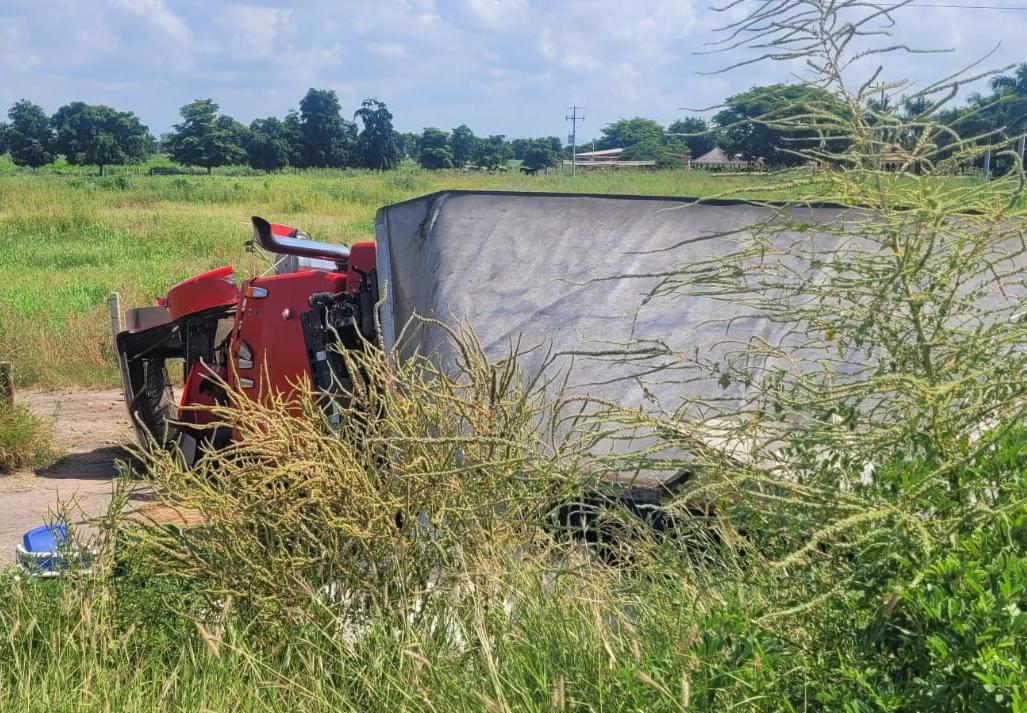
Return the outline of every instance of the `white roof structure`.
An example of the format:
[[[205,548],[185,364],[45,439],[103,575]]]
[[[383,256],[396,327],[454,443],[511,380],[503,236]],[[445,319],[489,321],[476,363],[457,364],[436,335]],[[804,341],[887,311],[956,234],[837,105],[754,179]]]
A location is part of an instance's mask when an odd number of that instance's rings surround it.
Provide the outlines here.
[[[611,158],[615,158],[624,152],[624,148],[613,148],[609,149],[587,152],[580,152],[575,155],[580,159]]]

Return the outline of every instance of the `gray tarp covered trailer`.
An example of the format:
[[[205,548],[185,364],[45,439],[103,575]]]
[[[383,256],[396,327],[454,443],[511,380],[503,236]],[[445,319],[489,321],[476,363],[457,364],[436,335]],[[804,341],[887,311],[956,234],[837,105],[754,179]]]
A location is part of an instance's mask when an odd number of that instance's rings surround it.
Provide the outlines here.
[[[379,283],[385,304],[381,316],[384,345],[405,360],[420,352],[447,368],[457,358],[443,328],[415,317],[429,317],[451,325],[466,324],[472,329],[491,359],[508,357],[512,344],[539,348],[521,358],[521,367],[528,378],[540,369],[548,355],[554,357],[550,367],[567,373],[569,393],[594,396],[627,406],[652,405],[653,394],[659,399],[658,407],[670,413],[687,401],[725,398],[725,391],[715,378],[695,380],[672,377],[647,362],[601,358],[589,354],[621,350],[626,340],[658,340],[665,346],[665,362],[699,359],[715,362],[734,348],[729,342],[757,337],[774,344],[787,343],[789,326],[745,314],[735,303],[706,297],[656,299],[639,308],[659,278],[650,275],[737,249],[739,231],[770,218],[780,209],[735,201],[696,202],[684,198],[447,191],[384,207],[377,212],[376,229]],[[782,242],[807,241],[813,250],[833,251],[842,237],[837,233],[858,211],[836,207],[789,208],[784,220],[815,226],[798,234],[780,233]]]

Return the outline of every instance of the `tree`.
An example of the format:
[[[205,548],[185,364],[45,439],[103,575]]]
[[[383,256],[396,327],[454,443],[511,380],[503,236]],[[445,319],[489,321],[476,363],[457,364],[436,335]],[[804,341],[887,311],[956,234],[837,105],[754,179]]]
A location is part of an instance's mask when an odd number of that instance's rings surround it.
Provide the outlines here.
[[[532,139],[518,138],[511,141],[511,146],[514,160],[523,161],[528,146],[532,143]]]
[[[712,121],[721,129],[728,153],[740,153],[750,159],[765,158],[772,164],[789,166],[805,163],[809,156],[797,154],[816,147],[821,140],[818,132],[809,127],[814,124],[823,125],[831,114],[841,115],[844,111],[833,96],[821,88],[798,84],[789,85],[779,84],[754,88],[726,99],[726,108],[715,115]]]
[[[245,153],[245,146],[249,139],[249,131],[248,127],[230,116],[224,115],[219,115],[216,121],[216,125],[218,129],[226,134],[234,144],[241,147]],[[237,163],[242,163],[245,159],[241,157]]]
[[[999,106],[997,112],[1008,136],[1017,138],[1017,145],[1016,150],[1020,155],[1022,161],[1027,150],[1027,140],[1024,136],[1027,131],[1027,63],[1022,63],[1015,68],[1011,76],[1004,75],[993,78],[990,83],[991,87],[997,96]]]
[[[302,132],[303,162],[304,167],[337,168],[351,165],[354,161],[356,150],[356,126],[341,117],[341,107],[335,91],[310,88],[300,103],[300,123]]]
[[[372,98],[364,101],[360,109],[355,112],[355,118],[359,118],[363,126],[358,137],[358,149],[362,167],[380,170],[394,169],[399,163],[399,154],[392,122],[393,116],[384,103]]]
[[[458,166],[462,166],[472,160],[476,153],[480,140],[476,137],[471,129],[465,125],[460,125],[452,131],[450,142],[450,147],[454,164]]]
[[[522,170],[529,173],[535,173],[540,170],[545,170],[558,164],[560,154],[555,150],[550,138],[524,140],[524,146],[522,156]]]
[[[425,128],[418,140],[418,150],[423,151],[431,148],[448,149],[449,137],[448,133],[440,129],[433,127]]]
[[[70,141],[76,136],[70,127],[76,119],[85,112],[89,105],[81,101],[75,101],[60,107],[50,119],[50,126],[55,131],[54,149],[55,153],[67,156],[76,152]]]
[[[1027,63],[1021,63],[1015,68],[1012,76],[1003,75],[992,78],[990,82],[991,88],[997,92],[1010,91],[1020,96],[1027,96]]]
[[[449,134],[435,127],[427,127],[418,140],[418,161],[423,168],[434,170],[453,167],[453,156],[449,146]]]
[[[674,140],[680,140],[691,158],[697,158],[707,153],[715,147],[716,140],[705,120],[697,117],[687,117],[687,118],[675,121],[668,128],[668,134],[681,134],[685,136],[671,136],[669,145],[673,146],[678,142]]]
[[[0,122],[0,156],[8,152],[8,132],[9,128],[8,124],[4,122]]]
[[[55,151],[64,155],[71,165],[97,165],[102,176],[107,165],[121,165],[141,160],[150,153],[151,139],[148,128],[131,112],[120,112],[104,105],[88,105],[82,102],[74,102],[60,108],[51,119],[51,123],[56,132]]]
[[[289,147],[289,165],[300,167],[304,166],[303,149],[303,136],[302,123],[299,115],[297,111],[291,110],[287,114],[282,123],[285,131],[286,140]]]
[[[448,148],[428,148],[420,151],[419,162],[424,169],[435,170],[454,167],[452,155]]]
[[[680,159],[673,153],[672,149],[662,142],[651,139],[647,139],[641,142],[633,144],[624,150],[620,156],[621,160],[634,161],[655,161],[657,166],[661,168],[675,168],[681,165]]]
[[[416,158],[418,155],[419,135],[411,132],[403,132],[397,134],[396,140],[399,152],[405,158]]]
[[[512,146],[506,140],[504,135],[491,135],[486,139],[479,142],[474,160],[477,166],[493,170],[505,165],[513,156]]]
[[[229,117],[219,116],[217,103],[210,99],[198,99],[182,107],[180,113],[184,122],[175,125],[173,130],[166,138],[166,149],[173,160],[184,165],[205,167],[209,175],[214,167],[238,163],[245,159],[246,152],[243,146],[244,133],[239,131],[240,124]]]
[[[602,131],[602,136],[596,143],[598,149],[626,148],[637,143],[648,141],[662,142],[664,135],[664,129],[659,123],[653,120],[640,117],[636,117],[629,119],[621,119],[604,127]]]
[[[246,146],[247,164],[253,168],[269,171],[277,171],[289,165],[291,151],[288,130],[284,122],[274,117],[269,117],[264,119],[256,119],[250,124]]]
[[[7,114],[10,122],[5,132],[7,149],[13,162],[19,166],[37,167],[51,163],[54,159],[54,135],[49,119],[41,107],[27,100],[20,100],[13,105]]]

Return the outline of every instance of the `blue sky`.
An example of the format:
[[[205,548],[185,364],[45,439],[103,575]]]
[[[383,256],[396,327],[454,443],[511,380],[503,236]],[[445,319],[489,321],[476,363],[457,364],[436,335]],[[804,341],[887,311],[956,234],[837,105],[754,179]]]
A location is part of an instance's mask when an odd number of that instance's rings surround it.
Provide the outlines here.
[[[247,123],[257,116],[284,115],[310,87],[335,89],[349,115],[364,97],[375,96],[391,106],[399,130],[418,131],[425,126],[452,127],[466,122],[479,134],[503,133],[509,136],[567,135],[566,112],[571,103],[586,107],[586,120],[578,137],[589,139],[605,124],[625,116],[644,115],[667,123],[685,114],[679,107],[705,107],[756,84],[787,80],[796,68],[768,62],[724,75],[701,75],[739,56],[696,57],[722,17],[708,10],[706,1],[670,0],[253,0],[239,3],[210,0],[0,0],[0,108],[27,97],[51,112],[68,101],[81,100],[133,110],[158,134],[177,121],[177,108],[197,97],[213,97],[225,112]],[[1027,60],[1027,11],[913,7],[900,10],[898,40],[954,49],[952,54],[908,56],[891,61],[892,77],[933,78],[980,57],[997,43],[1002,43],[988,67]],[[989,0],[997,4],[1022,4],[1023,0]],[[961,2],[957,0],[916,0],[925,3]]]

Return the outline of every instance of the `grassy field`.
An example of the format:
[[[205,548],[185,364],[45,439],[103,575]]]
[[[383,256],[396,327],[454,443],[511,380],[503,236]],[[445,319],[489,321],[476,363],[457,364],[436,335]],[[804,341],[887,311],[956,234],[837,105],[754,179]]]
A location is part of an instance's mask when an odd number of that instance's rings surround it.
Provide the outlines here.
[[[807,340],[855,357],[812,378],[804,372],[754,372],[765,401],[709,424],[705,412],[601,410],[593,415],[596,430],[644,445],[615,464],[591,456],[588,419],[566,438],[549,431],[560,399],[523,388],[476,354],[469,339],[463,375],[424,373],[414,365],[397,369],[373,349],[352,373],[374,375],[357,391],[339,430],[327,429],[316,408],[294,418],[281,404],[240,404],[222,415],[245,437],[188,469],[171,453],[150,454],[145,475],[161,506],[189,514],[196,526],[182,531],[122,516],[123,493],[100,526],[93,571],[48,581],[0,571],[0,709],[16,711],[693,711],[1027,711],[1027,436],[1023,429],[1027,326],[1021,319],[974,327],[973,297],[958,297],[959,286],[978,279],[996,293],[1007,279],[1022,287],[1022,269],[1000,276],[975,250],[1016,243],[1026,210],[1014,200],[997,200],[1012,184],[878,176],[876,184],[844,174],[804,188],[803,197],[838,195],[866,205],[884,185],[885,207],[859,233],[877,247],[838,256],[823,281],[806,279],[810,269],[775,273],[758,250],[709,273],[710,265],[682,266],[676,299],[705,294],[716,280],[754,298],[748,307],[794,324]],[[109,290],[120,290],[128,304],[148,302],[181,277],[228,262],[247,272],[245,219],[255,213],[303,226],[319,238],[347,242],[370,238],[377,207],[446,187],[744,197],[795,197],[781,177],[717,177],[681,172],[537,177],[424,172],[406,168],[393,173],[328,172],[150,178],[127,171],[100,179],[79,171],[0,175],[0,358],[13,360],[24,385],[47,386],[114,384],[105,303]],[[558,532],[550,513],[610,472],[648,467],[655,452],[663,463],[699,476],[663,505],[675,524],[671,536],[658,535],[611,507],[607,521],[619,534],[613,546],[587,548]],[[728,457],[702,436],[754,443],[746,458]],[[22,443],[31,432],[21,419],[0,421],[0,439]],[[708,378],[748,378],[747,360],[712,366]],[[779,313],[782,292],[803,297],[792,312]],[[713,516],[694,517],[713,498]],[[883,368],[859,371],[872,356]],[[757,339],[748,356],[764,357]]]
[[[119,291],[126,306],[150,304],[178,280],[210,268],[232,263],[244,274],[253,262],[243,252],[243,242],[249,238],[248,217],[257,214],[304,228],[319,239],[345,242],[372,239],[374,214],[380,206],[445,188],[670,195],[756,195],[767,188],[768,179],[759,177],[714,177],[694,172],[583,174],[573,179],[560,175],[428,173],[408,167],[393,173],[324,171],[262,176],[181,176],[153,177],[114,170],[102,179],[79,170],[68,174],[23,172],[0,176],[0,357],[15,362],[19,384],[45,387],[114,385],[117,381],[112,361],[105,306],[108,292]]]
[[[147,176],[137,167],[113,167],[103,179],[83,167],[54,166],[36,171],[16,170],[0,165],[0,359],[14,361],[18,384],[44,387],[116,385],[105,306],[108,293],[120,291],[125,307],[149,304],[177,281],[207,269],[233,263],[244,276],[253,264],[242,248],[250,234],[247,221],[252,214],[303,227],[319,239],[346,242],[372,239],[375,210],[384,205],[442,189],[477,189],[778,199],[795,197],[797,190],[785,176],[722,176],[682,171],[555,174],[532,177],[513,172],[498,174],[423,171],[408,165],[390,174],[361,171],[309,171],[271,175],[233,175],[234,169],[211,176]],[[801,193],[815,200],[826,190],[807,184]],[[955,192],[969,179],[950,179]]]

